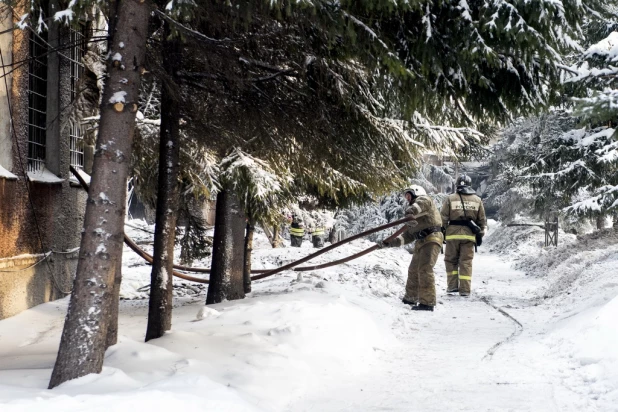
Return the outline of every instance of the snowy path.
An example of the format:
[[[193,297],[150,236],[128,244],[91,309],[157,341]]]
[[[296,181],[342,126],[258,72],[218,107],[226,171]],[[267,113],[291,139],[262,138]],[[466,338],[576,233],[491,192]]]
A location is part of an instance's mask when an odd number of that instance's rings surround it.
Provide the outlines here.
[[[578,301],[536,298],[548,285],[547,277],[526,276],[500,257],[484,250],[475,259],[472,297],[446,296],[442,255],[436,267],[438,303],[435,313],[413,312],[399,301],[411,256],[403,249],[385,249],[338,267],[298,276],[290,272],[255,284],[249,299],[210,306],[198,322],[196,315],[203,307],[204,291],[175,300],[173,331],[160,339],[143,344],[148,300],[121,301],[120,342],[107,352],[103,373],[75,380],[50,391],[46,390],[61,334],[68,299],[39,306],[0,323],[0,411],[7,412],[46,410],[50,412],[162,410],[205,411],[515,411],[614,411],[618,392],[614,343],[607,331],[618,313],[618,300],[607,286],[614,275],[605,269],[575,290]],[[266,240],[257,238],[254,268],[279,266],[311,252],[310,248],[265,248]],[[123,272],[124,296],[143,296],[137,289],[147,281],[150,268],[128,253]],[[315,262],[337,259],[373,245],[368,242],[355,242]],[[588,352],[574,347],[576,333],[598,341]],[[618,255],[606,252],[597,266],[603,268],[615,267]]]
[[[390,353],[381,353],[369,376],[332,383],[309,394],[290,405],[289,410],[308,411],[312,410],[329,411],[408,411],[553,411],[566,410],[555,404],[555,387],[560,384],[553,378],[544,374],[547,364],[543,346],[529,342],[536,329],[533,312],[523,296],[533,287],[534,280],[511,268],[494,255],[480,254],[476,258],[474,277],[483,281],[474,285],[475,293],[472,299],[444,295],[445,280],[440,276],[439,304],[435,313],[421,313],[409,311],[403,306],[392,328],[401,341]],[[524,325],[524,331],[511,342],[504,341],[522,329],[518,325],[481,300],[479,295],[487,298],[497,307],[510,307],[505,310]],[[489,356],[488,351],[500,342],[504,342],[496,350],[494,356]],[[436,268],[436,273],[444,273],[441,261]]]

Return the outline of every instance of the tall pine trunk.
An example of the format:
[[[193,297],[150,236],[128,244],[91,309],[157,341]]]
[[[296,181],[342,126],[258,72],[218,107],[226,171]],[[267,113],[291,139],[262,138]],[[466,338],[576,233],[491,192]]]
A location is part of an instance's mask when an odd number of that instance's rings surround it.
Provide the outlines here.
[[[255,228],[255,224],[250,220],[248,220],[246,227],[245,241],[244,246],[244,257],[243,280],[243,285],[245,294],[251,292],[251,261],[253,244],[253,240]]]
[[[172,317],[173,285],[173,265],[176,223],[179,198],[178,175],[180,148],[180,116],[178,83],[175,74],[181,64],[182,50],[182,44],[177,40],[165,40],[163,47],[163,64],[168,77],[162,88],[161,107],[161,119],[159,153],[159,166],[157,200],[153,261],[151,276],[151,281],[148,322],[145,341],[161,337],[166,331],[171,329]],[[166,39],[171,35],[169,25],[165,23],[164,36]]]
[[[126,198],[126,182],[128,175],[139,90],[145,55],[150,5],[139,0],[118,0],[115,29],[110,35],[112,39],[107,71],[108,75],[102,101],[100,123],[91,182],[86,209],[76,277],[56,361],[49,385],[53,388],[68,380],[74,379],[88,374],[101,372],[107,341],[107,336],[116,269],[122,257],[122,251]]]
[[[224,300],[241,299],[245,297],[243,283],[244,253],[245,220],[236,197],[231,191],[221,190],[217,196],[215,227],[213,243],[213,253],[207,299],[206,304],[220,303]]]
[[[122,258],[119,258],[116,264],[116,269],[114,275],[114,288],[113,288],[111,301],[109,304],[109,320],[106,341],[106,348],[117,344],[118,334],[119,299],[122,274]],[[111,18],[109,19],[108,28],[110,34],[114,32],[117,17],[117,13],[114,15],[112,11],[117,12],[118,0],[109,0],[109,7]],[[108,42],[107,46],[108,50],[113,50],[113,40],[111,34],[108,38]]]

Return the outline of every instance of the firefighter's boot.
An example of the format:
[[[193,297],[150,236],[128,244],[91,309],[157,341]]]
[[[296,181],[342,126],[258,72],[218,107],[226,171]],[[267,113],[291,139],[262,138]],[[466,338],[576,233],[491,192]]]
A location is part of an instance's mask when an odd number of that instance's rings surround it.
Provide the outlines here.
[[[411,300],[405,297],[402,300],[402,301],[404,304],[414,306],[418,304],[418,302],[414,300]]]
[[[423,304],[418,304],[420,305],[414,306],[410,309],[417,311],[434,311],[434,306],[427,305]]]

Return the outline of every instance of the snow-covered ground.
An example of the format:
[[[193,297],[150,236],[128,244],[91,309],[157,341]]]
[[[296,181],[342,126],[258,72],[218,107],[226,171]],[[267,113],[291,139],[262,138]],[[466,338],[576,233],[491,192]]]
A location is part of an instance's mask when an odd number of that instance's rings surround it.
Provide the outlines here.
[[[559,249],[542,249],[543,231],[532,228],[504,228],[495,224],[475,261],[472,298],[444,295],[445,277],[442,258],[436,267],[439,305],[433,313],[413,312],[399,301],[411,255],[403,249],[383,249],[344,265],[300,275],[290,272],[255,283],[248,299],[204,307],[205,289],[195,285],[177,288],[173,330],[162,338],[144,344],[147,308],[146,292],[137,290],[148,284],[149,268],[127,249],[125,259],[120,320],[120,342],[107,351],[103,373],[68,382],[51,391],[46,389],[58,346],[68,299],[44,304],[0,322],[0,411],[130,411],[134,410],[241,411],[618,411],[618,269],[618,242],[590,236],[580,241],[568,236]],[[302,248],[271,249],[263,236],[256,237],[253,268],[274,267],[297,259],[313,251],[307,241]],[[373,245],[362,240],[317,258],[316,263],[337,259]]]

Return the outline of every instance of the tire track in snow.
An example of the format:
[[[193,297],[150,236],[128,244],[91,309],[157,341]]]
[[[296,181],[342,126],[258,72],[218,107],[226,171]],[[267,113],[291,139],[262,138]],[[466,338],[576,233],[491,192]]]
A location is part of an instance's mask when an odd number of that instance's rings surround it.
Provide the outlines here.
[[[512,340],[517,336],[523,331],[523,325],[516,319],[507,312],[501,308],[493,304],[490,299],[485,296],[481,296],[479,299],[497,311],[510,320],[515,323],[516,327],[512,334],[505,339],[498,342],[489,349],[486,354],[482,359],[491,359],[500,346]]]

